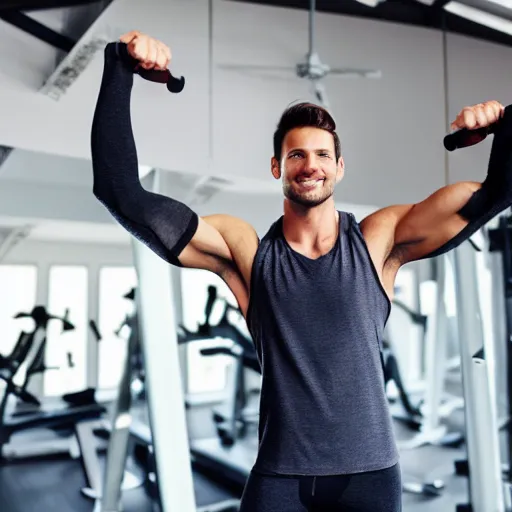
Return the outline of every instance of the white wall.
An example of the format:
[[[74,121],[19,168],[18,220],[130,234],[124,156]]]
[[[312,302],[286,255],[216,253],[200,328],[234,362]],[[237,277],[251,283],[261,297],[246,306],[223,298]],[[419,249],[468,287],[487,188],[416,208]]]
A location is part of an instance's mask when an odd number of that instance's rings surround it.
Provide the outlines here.
[[[466,37],[454,35],[450,37],[448,49],[449,68],[448,73],[449,93],[448,97],[449,103],[450,117],[454,118],[465,105],[496,99],[506,105],[512,104],[511,72],[512,66],[512,49],[495,44],[479,41]],[[492,141],[492,136],[478,145],[451,153],[449,158],[450,182],[454,182],[465,179],[478,180],[485,178]]]
[[[318,50],[322,59],[332,67],[351,67],[374,68],[382,70],[383,76],[380,80],[348,79],[329,77],[326,81],[332,111],[337,121],[346,165],[346,175],[339,188],[339,199],[356,203],[381,205],[391,202],[418,200],[427,191],[442,185],[443,153],[440,141],[444,128],[441,36],[438,32],[388,23],[323,14],[318,15]],[[297,79],[273,81],[216,69],[214,76],[214,118],[215,162],[234,173],[241,173],[270,180],[269,163],[271,154],[272,134],[282,110],[294,99],[310,99],[308,83]],[[214,55],[216,63],[292,66],[303,58],[307,48],[307,12],[231,2],[217,2],[215,12]],[[421,119],[421,138],[410,126]]]

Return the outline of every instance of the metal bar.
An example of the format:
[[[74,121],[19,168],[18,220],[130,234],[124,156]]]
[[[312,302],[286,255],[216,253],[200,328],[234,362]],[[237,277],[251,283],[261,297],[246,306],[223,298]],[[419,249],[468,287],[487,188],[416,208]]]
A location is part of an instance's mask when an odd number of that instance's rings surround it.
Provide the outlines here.
[[[4,11],[0,10],[0,19],[41,40],[67,53],[75,46],[76,42],[68,37],[58,33],[35,20],[20,12],[14,11]]]
[[[375,7],[370,7],[355,0],[343,0],[345,1],[318,2],[318,11],[327,12],[377,20],[438,29],[442,29],[442,10],[415,1],[405,0],[388,0],[379,4]],[[446,31],[461,34],[482,40],[494,42],[506,46],[512,46],[512,37],[506,34],[446,12]],[[256,0],[258,4],[305,9],[305,4],[304,0]],[[235,0],[247,2],[247,0]]]
[[[138,276],[138,311],[143,344],[150,425],[156,462],[159,496],[162,512],[194,512],[196,508],[183,393],[180,369],[174,306],[172,300],[172,286],[171,267],[141,242],[133,238],[134,258]],[[151,189],[158,193],[159,187],[156,178]]]
[[[476,256],[476,252],[469,243],[464,243],[453,252],[457,314],[464,396],[467,449],[469,469],[469,492],[471,511],[476,512],[505,512],[505,507],[499,447],[498,428],[496,412],[491,385],[493,364],[489,365],[489,351],[485,349],[487,345],[481,320],[483,312],[480,305]]]
[[[90,4],[99,2],[97,0],[3,0],[0,4],[0,11],[10,11],[46,10],[48,9],[70,7]]]
[[[83,467],[88,485],[92,488],[101,488],[101,468],[97,453],[96,443],[96,439],[91,425],[96,425],[96,420],[93,422],[80,422],[75,425],[75,432],[77,440],[79,444]]]
[[[131,396],[132,356],[137,343],[137,330],[132,326],[125,355],[123,373],[118,388],[118,394],[113,406],[112,420],[105,467],[102,480],[95,480],[93,485],[82,491],[85,495],[96,500],[94,512],[118,512],[122,510],[122,491],[126,489],[133,489],[143,484],[133,475],[125,471],[130,441],[130,428],[132,424],[131,407],[132,402]]]

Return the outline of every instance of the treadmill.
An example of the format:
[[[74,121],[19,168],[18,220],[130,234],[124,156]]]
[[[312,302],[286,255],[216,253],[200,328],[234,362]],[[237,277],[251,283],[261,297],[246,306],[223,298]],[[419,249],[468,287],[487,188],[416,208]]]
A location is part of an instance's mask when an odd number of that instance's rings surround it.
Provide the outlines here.
[[[197,332],[190,332],[180,326],[186,335],[179,338],[180,343],[196,339],[214,338],[218,337],[233,340],[234,345],[230,347],[221,346],[202,349],[201,354],[205,356],[228,355],[234,359],[234,378],[233,389],[225,403],[213,411],[213,420],[216,424],[218,435],[211,438],[205,438],[190,441],[190,454],[195,468],[212,473],[222,480],[238,489],[243,489],[256,459],[258,447],[258,415],[251,411],[246,417],[247,398],[245,376],[245,370],[248,368],[261,375],[261,370],[253,341],[228,319],[230,311],[241,313],[226,300],[218,296],[216,287],[208,286],[208,299],[205,309],[205,323],[200,325]],[[210,324],[210,318],[213,306],[217,300],[223,301],[223,314],[217,324]],[[256,413],[260,411],[256,408]]]
[[[218,354],[229,355],[235,359],[235,389],[222,409],[214,413],[213,419],[217,424],[218,435],[208,438],[197,439],[190,442],[190,451],[195,467],[211,472],[231,484],[243,488],[256,459],[258,448],[258,429],[257,418],[249,418],[245,426],[240,418],[243,414],[241,408],[247,405],[245,396],[241,399],[241,395],[245,395],[245,389],[239,389],[245,385],[242,375],[247,367],[257,371],[251,358],[244,355],[235,345],[233,348],[219,347],[208,348],[201,351],[204,355],[213,355]],[[234,326],[229,326],[234,330]]]
[[[26,366],[28,370],[36,368],[41,360],[46,339],[46,329],[49,321],[56,320],[63,322],[65,331],[74,328],[67,319],[49,314],[43,306],[35,306],[31,313],[17,313],[16,318],[31,317],[35,322],[35,329],[30,332],[21,332],[17,342],[11,354],[0,357],[0,379],[4,388],[0,404],[0,461],[29,458],[69,452],[72,457],[77,458],[83,455],[73,441],[73,437],[85,439],[86,434],[105,412],[105,407],[95,402],[72,406],[66,404],[62,407],[46,411],[39,408],[41,404],[37,398],[26,390],[26,382],[20,386],[15,383],[18,373]],[[48,439],[31,436],[30,441],[19,439],[19,434],[34,430],[41,434],[48,433],[52,428],[76,434],[68,439],[53,435]],[[12,397],[32,405],[33,409],[21,414],[10,414],[8,405]],[[93,445],[84,444],[84,450],[94,449]]]

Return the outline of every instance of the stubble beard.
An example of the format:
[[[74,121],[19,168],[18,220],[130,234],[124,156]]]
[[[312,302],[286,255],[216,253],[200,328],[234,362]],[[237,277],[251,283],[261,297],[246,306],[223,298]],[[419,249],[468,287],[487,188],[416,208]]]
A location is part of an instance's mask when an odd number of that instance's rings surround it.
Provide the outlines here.
[[[288,183],[283,183],[283,192],[285,197],[289,200],[299,205],[309,208],[315,207],[321,205],[333,195],[334,189],[330,183],[326,185],[326,181],[324,181],[320,190],[306,191],[301,193],[295,190],[292,184]]]

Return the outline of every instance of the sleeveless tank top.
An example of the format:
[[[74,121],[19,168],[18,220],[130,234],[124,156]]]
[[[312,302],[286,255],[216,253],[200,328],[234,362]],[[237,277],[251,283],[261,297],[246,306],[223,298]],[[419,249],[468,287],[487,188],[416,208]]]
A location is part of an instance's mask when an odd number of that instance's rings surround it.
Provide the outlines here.
[[[328,253],[316,259],[310,259],[291,248],[283,236],[283,216],[275,222],[261,241],[254,259],[251,280],[251,294],[247,316],[247,324],[254,341],[262,371],[262,387],[260,400],[259,449],[253,470],[265,473],[291,475],[331,475],[363,472],[391,467],[399,461],[385,390],[381,353],[381,337],[391,309],[391,304],[380,282],[359,226],[351,213],[339,212],[339,233],[336,243]]]

